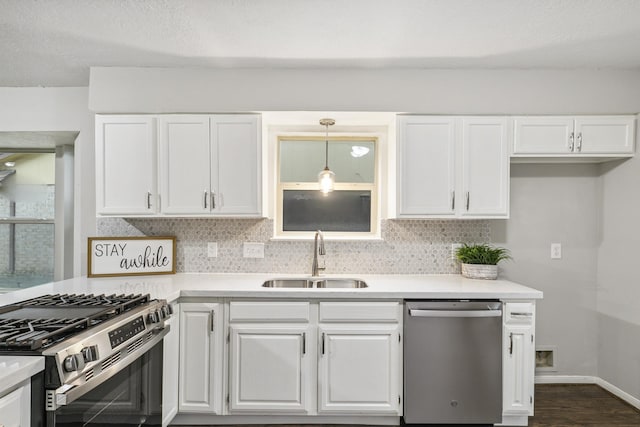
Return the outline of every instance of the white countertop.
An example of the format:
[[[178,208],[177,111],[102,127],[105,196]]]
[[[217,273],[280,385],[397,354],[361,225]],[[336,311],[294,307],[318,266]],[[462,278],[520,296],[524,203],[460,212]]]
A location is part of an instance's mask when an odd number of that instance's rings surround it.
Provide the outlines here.
[[[0,356],[0,397],[4,394],[5,391],[9,390],[26,379],[27,379],[44,369],[44,357],[40,356]]]
[[[241,274],[180,273],[173,275],[138,276],[106,278],[94,278],[80,277],[42,285],[22,290],[0,295],[0,306],[47,294],[65,293],[120,294],[150,294],[152,298],[165,299],[171,302],[179,297],[292,298],[335,299],[498,299],[503,300],[542,299],[543,292],[506,280],[478,280],[465,278],[460,275],[367,275],[363,274],[343,275],[322,275],[327,278],[338,277],[356,278],[366,281],[368,288],[361,289],[322,289],[262,288],[262,283],[267,279],[294,277],[310,277],[302,274],[271,274],[267,273]]]

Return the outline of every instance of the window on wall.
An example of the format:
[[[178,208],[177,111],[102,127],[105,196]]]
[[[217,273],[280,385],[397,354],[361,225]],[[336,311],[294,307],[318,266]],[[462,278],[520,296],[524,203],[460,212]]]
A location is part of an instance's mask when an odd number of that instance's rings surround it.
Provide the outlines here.
[[[276,236],[285,237],[310,237],[316,230],[320,230],[330,236],[349,238],[363,238],[376,236],[378,231],[377,162],[377,139],[370,137],[329,137],[327,150],[325,137],[302,137],[288,136],[278,138],[278,179],[276,221]],[[318,174],[325,166],[326,154],[328,167],[335,173],[335,186],[333,191],[326,194],[319,191]]]
[[[36,285],[52,281],[54,277],[54,228],[55,206],[55,153],[22,153],[0,152],[0,292]]]

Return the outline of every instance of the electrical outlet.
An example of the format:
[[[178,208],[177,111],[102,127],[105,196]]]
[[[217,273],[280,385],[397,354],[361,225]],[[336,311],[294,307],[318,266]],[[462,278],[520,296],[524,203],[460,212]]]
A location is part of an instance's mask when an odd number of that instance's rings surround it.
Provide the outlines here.
[[[208,242],[207,247],[207,256],[210,258],[214,258],[218,256],[218,246],[217,242]]]
[[[553,243],[552,242],[550,251],[551,253],[551,259],[561,259],[562,257],[562,248],[561,243]]]
[[[243,245],[243,258],[264,258],[264,243],[253,243],[245,242]]]
[[[451,251],[450,256],[452,260],[457,260],[456,253],[458,248],[462,247],[464,245],[461,243],[452,243],[451,246]]]

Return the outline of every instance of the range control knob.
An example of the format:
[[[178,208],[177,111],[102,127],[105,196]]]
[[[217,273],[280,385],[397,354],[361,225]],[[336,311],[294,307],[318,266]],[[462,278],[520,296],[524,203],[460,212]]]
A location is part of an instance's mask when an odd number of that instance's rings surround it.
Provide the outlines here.
[[[83,355],[84,362],[90,362],[98,360],[99,357],[97,344],[83,348],[81,351],[82,357]]]
[[[156,323],[160,322],[160,314],[158,310],[156,310],[149,313],[148,318],[149,323]]]
[[[66,372],[81,371],[85,366],[85,362],[82,354],[78,353],[66,357],[63,362],[63,367]]]
[[[161,308],[161,314],[163,319],[165,319],[169,317],[170,316],[169,307],[168,305],[163,305]]]
[[[167,307],[167,310],[170,316],[171,315],[173,314],[173,309],[171,305],[169,304],[168,304],[164,307]]]

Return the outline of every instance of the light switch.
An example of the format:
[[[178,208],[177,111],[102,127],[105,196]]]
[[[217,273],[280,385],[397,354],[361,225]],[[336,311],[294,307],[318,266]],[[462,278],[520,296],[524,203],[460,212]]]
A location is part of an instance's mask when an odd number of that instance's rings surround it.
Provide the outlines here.
[[[561,259],[562,257],[562,248],[561,243],[552,243],[551,246],[551,259]]]

